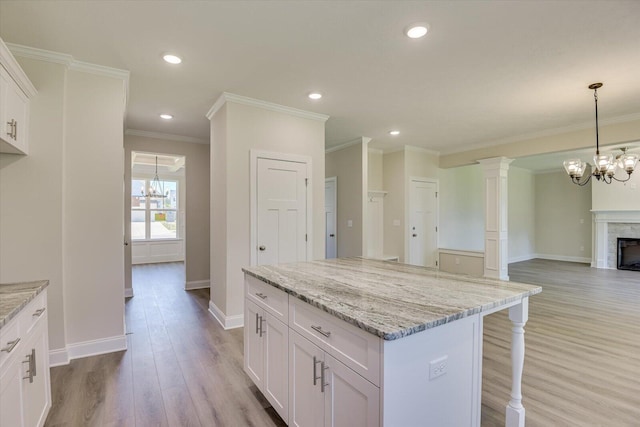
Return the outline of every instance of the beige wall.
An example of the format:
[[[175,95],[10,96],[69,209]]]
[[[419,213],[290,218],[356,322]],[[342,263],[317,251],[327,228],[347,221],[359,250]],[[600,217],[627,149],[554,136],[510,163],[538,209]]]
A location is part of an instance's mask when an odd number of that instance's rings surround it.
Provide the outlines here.
[[[243,288],[244,281],[241,267],[250,265],[250,185],[249,181],[250,163],[250,149],[309,156],[312,162],[311,188],[312,198],[312,256],[315,260],[324,258],[324,171],[325,167],[324,150],[324,121],[304,118],[253,106],[228,101],[213,117],[211,123],[212,149],[211,153],[212,175],[212,215],[211,220],[212,252],[211,276],[212,284],[211,301],[227,318],[232,317],[241,322],[244,307]],[[216,208],[217,203],[223,204],[220,209]],[[224,267],[219,269],[221,261],[225,263]]]
[[[0,154],[0,283],[46,279],[50,281],[48,292],[49,345],[53,350],[66,348],[66,340],[64,319],[63,258],[63,208],[63,170],[64,86],[66,69],[64,65],[20,58],[19,62],[39,93],[30,102],[31,111],[29,137],[29,156]]]
[[[384,190],[383,185],[383,152],[379,150],[368,149],[368,154],[367,171],[368,177],[367,181],[368,185],[368,190]]]
[[[614,182],[610,185],[600,182],[592,180],[591,184],[592,196],[592,209],[597,211],[602,210],[640,210],[640,162],[635,173],[633,173],[629,181],[625,183]],[[616,174],[619,179],[626,179],[626,174],[619,171]]]
[[[49,279],[49,341],[51,350],[75,357],[81,357],[83,353],[125,345],[124,328],[123,225],[123,125],[125,86],[122,79],[70,70],[64,65],[29,59],[18,58],[20,63],[39,92],[31,103],[30,156],[0,156],[0,235],[0,282],[40,279]]]
[[[535,179],[534,175],[528,170],[515,167],[510,167],[508,171],[508,256],[509,262],[531,259],[535,253],[535,243],[536,229],[535,224]]]
[[[384,190],[388,192],[384,200],[384,246],[383,253],[389,255],[397,255],[400,261],[404,262],[404,231],[406,226],[405,221],[405,180],[404,176],[405,154],[404,150],[383,154],[383,184]],[[400,225],[394,225],[394,221],[398,221]]]
[[[584,187],[580,187],[572,183],[564,171],[535,175],[535,205],[536,253],[545,258],[550,258],[589,262],[591,258],[592,228],[592,216],[590,211],[592,202],[590,184]]]
[[[366,246],[364,242],[366,226],[365,204],[367,189],[367,169],[368,151],[366,143],[360,142],[342,149],[325,154],[325,177],[337,176],[337,235],[338,239],[337,246],[337,257],[363,256]],[[348,227],[348,221],[352,221],[352,227]]]
[[[132,135],[125,135],[125,229],[126,235],[130,242],[131,188],[131,151],[137,151],[185,156],[185,185],[186,191],[185,200],[186,206],[184,207],[186,227],[185,234],[185,279],[187,288],[189,283],[209,281],[210,269],[209,231],[210,223],[209,211],[210,207],[210,145],[175,141]],[[131,289],[131,245],[129,245],[125,259],[125,267],[126,287]]]
[[[411,177],[415,177],[437,179],[439,175],[439,158],[437,154],[415,147],[408,146],[404,148],[406,152],[405,159],[405,174],[408,181]]]

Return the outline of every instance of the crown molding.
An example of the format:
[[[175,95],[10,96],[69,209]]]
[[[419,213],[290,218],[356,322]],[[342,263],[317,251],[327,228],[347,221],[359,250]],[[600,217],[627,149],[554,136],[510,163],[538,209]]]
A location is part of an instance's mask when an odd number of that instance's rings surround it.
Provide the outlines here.
[[[448,155],[503,145],[525,141],[544,137],[560,135],[576,131],[592,128],[594,127],[594,121],[558,128],[550,129],[501,139],[489,142],[484,142],[465,145],[465,146],[442,151],[440,155]],[[603,126],[640,120],[640,113],[625,115],[607,119],[600,119],[599,123],[601,127]]]
[[[181,142],[192,143],[207,145],[209,144],[209,141],[198,138],[180,135],[170,134],[158,132],[148,131],[133,129],[126,129],[125,135],[145,137],[149,138],[165,140]]]
[[[362,136],[364,137],[359,137],[341,144],[325,149],[325,154],[331,153],[337,151],[356,145],[361,143],[366,145],[367,144],[372,140],[372,138],[366,137]]]
[[[37,91],[15,59],[8,46],[0,38],[0,58],[2,58],[2,65],[24,93],[30,98],[36,95]]]
[[[438,151],[433,150],[421,147],[414,146],[410,145],[405,145],[404,147],[406,151],[420,152],[421,153],[433,155],[438,156],[440,156],[440,152]]]
[[[379,154],[384,154],[384,151],[382,149],[372,148],[369,147],[368,150],[370,153]]]
[[[206,116],[210,121],[214,114],[226,103],[231,102],[269,110],[294,116],[314,120],[325,122],[330,117],[327,115],[321,114],[285,106],[273,103],[252,98],[225,92],[220,96],[207,113]]]

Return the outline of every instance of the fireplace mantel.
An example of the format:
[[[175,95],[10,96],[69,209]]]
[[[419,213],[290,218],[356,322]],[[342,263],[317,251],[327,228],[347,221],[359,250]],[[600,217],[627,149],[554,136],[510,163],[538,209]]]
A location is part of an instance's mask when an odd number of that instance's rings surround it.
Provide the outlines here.
[[[611,252],[616,250],[611,243],[611,239],[619,237],[640,237],[640,210],[618,210],[614,211],[606,210],[592,210],[594,222],[594,247],[592,263],[592,267],[615,269],[616,265],[612,261],[612,256]],[[610,236],[610,228],[615,228],[610,224],[621,225],[629,224],[628,230],[633,235]]]

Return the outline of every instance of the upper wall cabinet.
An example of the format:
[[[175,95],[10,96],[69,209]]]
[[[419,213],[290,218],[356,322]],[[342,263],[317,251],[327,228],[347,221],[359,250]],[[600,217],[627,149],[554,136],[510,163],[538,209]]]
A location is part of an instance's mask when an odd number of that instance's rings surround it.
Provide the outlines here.
[[[0,41],[0,153],[28,154],[29,103],[29,99],[35,96],[37,92],[1,38]]]

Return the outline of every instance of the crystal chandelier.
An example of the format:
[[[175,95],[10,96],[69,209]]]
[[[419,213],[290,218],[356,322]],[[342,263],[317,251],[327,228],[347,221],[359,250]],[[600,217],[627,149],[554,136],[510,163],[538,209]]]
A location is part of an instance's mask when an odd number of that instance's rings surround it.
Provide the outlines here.
[[[142,195],[151,198],[164,198],[168,196],[164,191],[164,186],[162,181],[160,181],[158,174],[158,158],[156,155],[155,160],[155,175],[153,179],[150,184],[149,188],[146,194],[143,187],[141,190]]]
[[[582,186],[586,185],[593,176],[597,181],[602,181],[608,184],[612,183],[613,181],[624,182],[628,181],[640,157],[636,154],[628,153],[626,148],[621,149],[623,153],[614,158],[613,154],[600,154],[599,147],[598,122],[597,89],[604,85],[601,83],[593,83],[587,88],[594,90],[595,111],[596,125],[596,155],[593,157],[594,163],[591,167],[591,171],[586,180],[582,180],[587,166],[587,164],[580,159],[569,159],[563,162],[564,168],[574,184]],[[626,179],[618,179],[614,175],[618,168],[627,173]]]

